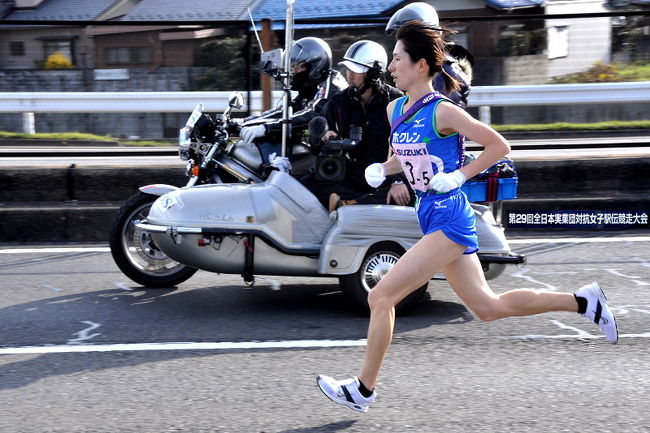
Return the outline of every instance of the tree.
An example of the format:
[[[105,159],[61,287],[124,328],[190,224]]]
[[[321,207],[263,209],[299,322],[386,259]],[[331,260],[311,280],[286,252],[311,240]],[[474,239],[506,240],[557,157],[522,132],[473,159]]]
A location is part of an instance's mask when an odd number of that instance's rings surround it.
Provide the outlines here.
[[[74,68],[74,66],[69,58],[60,52],[56,52],[48,56],[44,64],[44,69],[50,70],[57,69],[67,69]]]
[[[193,80],[190,90],[212,90],[216,91],[235,90],[242,90],[246,88],[246,39],[242,37],[227,37],[222,39],[210,41],[200,46],[197,51],[195,63],[198,66],[206,66],[210,67],[204,74]],[[257,66],[259,57],[259,50],[253,45],[252,62],[254,70]],[[253,88],[258,74],[253,74]]]

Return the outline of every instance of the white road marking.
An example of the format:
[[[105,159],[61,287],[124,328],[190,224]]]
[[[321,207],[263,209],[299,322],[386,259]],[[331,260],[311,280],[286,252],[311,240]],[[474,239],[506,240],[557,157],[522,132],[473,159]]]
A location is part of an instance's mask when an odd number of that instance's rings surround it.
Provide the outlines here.
[[[638,261],[640,266],[650,268],[650,262],[647,261],[638,257],[635,257],[631,259],[637,261]]]
[[[353,347],[361,347],[367,345],[367,340],[362,339],[358,340],[309,340],[250,342],[205,342],[201,343],[191,342],[143,343],[116,344],[39,346],[13,347],[0,348],[0,355],[42,354],[65,353],[112,352],[139,351],[184,350],[244,350],[267,349],[299,349]],[[513,340],[520,339],[596,339],[605,338],[601,335],[583,334],[552,335],[536,334],[529,335],[503,336],[496,338]],[[635,334],[620,334],[618,338],[650,338],[650,332]]]
[[[49,284],[42,284],[39,286],[55,291],[61,291],[65,289],[58,288]]]
[[[553,323],[562,329],[571,330],[575,331],[577,336],[586,337],[591,337],[593,336],[589,333],[579,328],[563,324],[562,322],[555,320],[551,320],[552,324]]]
[[[547,290],[554,291],[559,290],[554,286],[550,284],[545,283],[535,279],[532,277],[525,274],[531,270],[525,267],[519,269],[511,274],[511,276],[524,279],[529,282],[534,284],[538,284],[545,287]]]
[[[58,253],[81,252],[110,252],[110,247],[49,247],[47,248],[12,248],[0,249],[0,254],[22,254],[31,253],[29,254],[38,253]]]
[[[633,311],[646,314],[650,314],[650,306],[646,305],[624,305],[620,306],[610,306],[610,309],[617,315],[622,315],[629,314],[630,311]]]
[[[95,333],[91,335],[87,334],[91,331],[101,326],[101,324],[89,321],[82,321],[81,323],[89,325],[88,327],[74,334],[79,336],[77,338],[68,340],[67,345],[77,345],[84,341],[91,339],[102,334],[100,333]]]
[[[256,349],[286,349],[351,347],[366,346],[366,339],[359,340],[306,340],[251,342],[205,342],[201,343],[191,342],[145,343],[115,344],[39,346],[8,348],[0,348],[0,355],[7,354],[36,354],[59,353],[99,352],[132,351],[173,350],[233,350]]]
[[[271,290],[275,291],[279,291],[282,287],[280,283],[275,280],[268,278],[260,277],[256,277],[256,279],[264,281],[268,283],[269,285]]]
[[[604,269],[605,271],[617,276],[629,279],[630,280],[640,286],[646,286],[650,285],[650,284],[643,281],[639,280],[639,276],[635,276],[627,275],[621,273],[616,269]]]
[[[113,282],[114,285],[118,288],[125,291],[133,291],[134,289],[130,287],[126,286],[126,284],[121,282]]]
[[[566,335],[555,335],[533,334],[528,335],[510,336],[498,337],[504,339],[596,339],[605,338],[605,335],[593,335],[591,334],[583,336],[583,335],[570,334]],[[646,333],[634,334],[619,334],[619,340],[622,338],[650,338],[650,332]]]
[[[551,244],[560,243],[600,243],[623,242],[650,242],[650,237],[646,236],[639,236],[637,237],[603,237],[581,238],[541,238],[519,239],[514,239],[508,240],[508,244],[536,244],[540,243],[542,244],[547,243]]]

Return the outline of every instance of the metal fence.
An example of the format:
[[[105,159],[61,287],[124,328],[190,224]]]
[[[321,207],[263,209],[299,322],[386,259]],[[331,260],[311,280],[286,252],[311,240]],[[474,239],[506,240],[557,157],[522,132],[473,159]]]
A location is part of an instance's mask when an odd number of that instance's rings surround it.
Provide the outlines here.
[[[221,111],[226,108],[231,92],[215,91],[217,92],[8,92],[0,93],[0,113],[23,113],[23,130],[27,133],[35,133],[34,113],[173,113],[190,112],[197,103],[203,103],[209,111]],[[532,106],[574,104],[598,104],[636,102],[650,102],[650,81],[634,82],[575,84],[479,86],[473,88],[469,102],[469,107],[479,107],[479,118],[486,123],[490,123],[491,106]],[[262,91],[252,91],[247,105],[240,111],[260,112],[262,105]],[[274,105],[281,100],[282,92],[277,90],[273,94]]]

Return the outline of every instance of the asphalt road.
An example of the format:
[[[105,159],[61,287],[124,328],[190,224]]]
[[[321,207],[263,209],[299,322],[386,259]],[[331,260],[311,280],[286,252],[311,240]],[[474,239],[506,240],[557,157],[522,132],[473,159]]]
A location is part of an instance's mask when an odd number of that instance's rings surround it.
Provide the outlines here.
[[[601,282],[618,318],[621,337],[618,345],[607,344],[597,328],[575,313],[552,313],[489,323],[477,321],[443,281],[430,283],[430,298],[408,315],[398,318],[395,337],[378,384],[379,399],[366,415],[332,404],[316,389],[315,374],[324,373],[338,377],[356,374],[363,355],[367,319],[351,312],[334,279],[272,278],[281,288],[274,291],[270,280],[260,280],[254,289],[244,287],[239,277],[200,272],[176,289],[142,290],[119,272],[105,248],[20,250],[0,249],[0,431],[5,432],[555,432],[649,432],[650,360],[650,278],[649,237],[632,239],[588,239],[566,242],[520,239],[512,248],[529,256],[526,267],[509,269],[491,284],[496,292],[522,287],[567,291],[594,279]]]

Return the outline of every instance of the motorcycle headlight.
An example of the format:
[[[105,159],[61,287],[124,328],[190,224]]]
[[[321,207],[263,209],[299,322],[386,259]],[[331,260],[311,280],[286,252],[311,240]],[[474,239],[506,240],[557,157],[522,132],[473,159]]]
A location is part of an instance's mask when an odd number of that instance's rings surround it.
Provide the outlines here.
[[[179,131],[179,146],[178,150],[180,159],[183,160],[189,160],[189,155],[190,143],[191,143],[187,128],[181,128]]]
[[[188,144],[179,144],[178,152],[181,160],[186,161],[190,159],[190,145]]]

